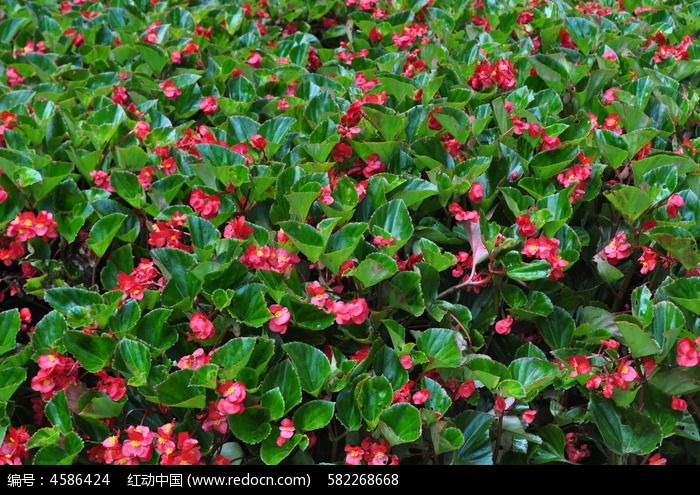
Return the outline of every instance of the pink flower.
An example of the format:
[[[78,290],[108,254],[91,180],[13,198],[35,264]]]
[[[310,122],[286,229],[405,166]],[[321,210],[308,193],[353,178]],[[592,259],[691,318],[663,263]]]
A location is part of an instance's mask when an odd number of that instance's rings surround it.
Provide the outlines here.
[[[385,165],[380,159],[379,155],[375,153],[368,156],[365,162],[366,166],[362,169],[363,177],[368,178],[377,173],[383,172],[385,169]]]
[[[627,240],[626,233],[623,231],[618,231],[613,238],[603,249],[599,254],[605,257],[610,265],[616,265],[618,261],[625,259],[631,255],[631,245]]]
[[[120,401],[126,394],[126,387],[125,380],[120,377],[112,377],[107,374],[106,371],[102,370],[94,374],[100,379],[96,386],[99,391],[108,395],[114,401]]]
[[[593,369],[587,357],[581,355],[577,355],[572,357],[566,358],[567,363],[571,366],[572,370],[569,376],[574,377],[588,373]]]
[[[147,426],[142,425],[137,427],[129,426],[126,431],[128,438],[124,442],[122,446],[122,454],[127,457],[135,457],[143,461],[149,461],[152,455],[152,443],[154,439],[154,435]]]
[[[217,389],[224,397],[218,401],[216,405],[217,410],[223,414],[239,414],[243,412],[245,408],[243,403],[247,395],[245,385],[241,382],[234,382],[230,380],[219,384]]]
[[[673,394],[671,402],[671,407],[673,410],[680,411],[682,412],[687,410],[687,402],[681,398]]]
[[[216,330],[212,322],[208,320],[204,314],[200,313],[195,313],[190,317],[189,326],[195,337],[201,340],[207,340],[213,337],[216,331]]]
[[[115,192],[115,189],[111,186],[109,174],[105,171],[101,170],[92,170],[89,174],[94,181],[96,186],[109,192]]]
[[[291,318],[291,315],[289,309],[285,307],[278,304],[273,304],[267,309],[273,314],[273,318],[268,322],[271,331],[281,334],[285,334],[288,328],[288,324]]]
[[[257,52],[253,51],[247,61],[247,64],[254,68],[260,68],[260,67],[262,60],[262,56]]]
[[[473,182],[468,192],[468,196],[470,200],[474,203],[479,203],[483,200],[484,194],[483,186],[478,182]]]
[[[333,204],[335,200],[332,195],[332,191],[330,186],[322,186],[317,200],[327,205]]]
[[[142,141],[151,131],[151,127],[149,123],[145,121],[138,121],[135,126],[134,132]]]
[[[209,401],[207,412],[202,414],[198,415],[198,419],[203,419],[202,426],[202,430],[207,431],[214,430],[221,434],[225,434],[228,430],[228,426],[225,415],[224,415],[216,409],[216,403],[213,401]]]
[[[207,115],[213,115],[217,111],[219,107],[218,102],[215,96],[206,96],[200,103],[199,108]]]
[[[611,50],[607,50],[603,52],[602,58],[603,58],[610,61],[617,61],[618,58],[615,52]]]
[[[683,207],[685,204],[683,197],[678,194],[673,194],[668,198],[666,206],[666,211],[669,218],[678,218],[678,209]]]
[[[181,88],[177,87],[172,79],[170,79],[163,82],[158,84],[158,85],[162,90],[164,94],[167,98],[171,100],[175,99],[182,94]]]
[[[646,274],[654,270],[658,261],[658,253],[654,250],[646,246],[642,246],[643,255],[636,260],[643,266],[641,268],[639,273]]]
[[[529,424],[533,422],[538,411],[534,410],[525,410],[522,415],[522,419],[525,423]]]
[[[19,85],[23,84],[24,80],[22,76],[21,76],[16,68],[12,66],[6,68],[6,75],[8,82],[9,86],[15,85]]]
[[[359,446],[345,445],[344,450],[346,453],[345,461],[346,465],[359,465],[362,461],[365,454],[365,451]]]
[[[281,422],[279,427],[280,433],[276,440],[276,444],[280,447],[289,439],[294,435],[295,431],[295,427],[291,419],[285,417]]]
[[[503,335],[509,334],[511,331],[511,327],[513,323],[513,319],[511,315],[507,315],[507,317],[496,322],[495,329],[496,333]]]
[[[635,381],[638,377],[638,373],[632,365],[630,360],[623,360],[620,364],[617,371],[618,376],[626,382],[630,382]]]
[[[603,102],[606,106],[611,104],[618,99],[615,93],[622,90],[622,88],[618,87],[612,87],[608,89],[603,93]]]
[[[494,406],[494,412],[499,415],[504,413],[507,409],[508,405],[506,401],[502,396],[496,394],[495,398],[493,408]]]
[[[388,237],[390,238],[385,238],[381,236],[375,236],[372,242],[375,246],[388,246],[392,244],[396,240],[394,236]]]
[[[689,338],[685,338],[679,341],[676,348],[677,352],[676,361],[679,366],[688,367],[692,367],[697,366],[700,360],[700,353],[697,348],[697,340],[700,340],[700,336],[695,342]]]
[[[420,405],[426,402],[430,397],[430,393],[427,389],[423,389],[415,392],[412,397],[412,401],[414,405]]]
[[[357,324],[361,324],[368,318],[369,312],[368,304],[364,298],[358,298],[346,303],[340,301],[336,301],[333,307],[333,311],[336,315],[336,323],[340,325]]]
[[[403,368],[407,370],[411,369],[413,365],[413,362],[411,357],[410,354],[405,354],[399,358],[399,360]]]
[[[177,363],[177,367],[180,369],[191,369],[195,370],[207,364],[209,364],[210,360],[210,356],[206,354],[204,348],[197,348],[192,354],[183,356]]]
[[[451,203],[448,207],[448,211],[454,216],[457,221],[462,221],[479,222],[479,216],[478,212],[474,211],[466,211],[457,203]]]
[[[648,461],[648,465],[666,465],[667,461],[667,459],[663,457],[662,457],[660,453],[656,453],[649,457]]]

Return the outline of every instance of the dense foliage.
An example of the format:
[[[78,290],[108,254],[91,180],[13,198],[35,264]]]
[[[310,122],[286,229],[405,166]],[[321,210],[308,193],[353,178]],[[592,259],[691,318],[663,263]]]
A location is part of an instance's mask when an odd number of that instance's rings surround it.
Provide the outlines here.
[[[350,464],[697,463],[699,459],[700,340],[699,206],[700,3],[629,0],[578,3],[542,0],[355,0],[285,1],[5,0],[0,15],[0,259],[5,263],[0,288],[0,464],[346,463]]]

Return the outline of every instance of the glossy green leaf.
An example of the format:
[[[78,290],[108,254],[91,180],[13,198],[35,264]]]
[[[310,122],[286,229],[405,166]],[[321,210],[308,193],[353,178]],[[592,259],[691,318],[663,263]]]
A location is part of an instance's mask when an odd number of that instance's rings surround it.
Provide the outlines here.
[[[71,414],[65,392],[64,391],[60,391],[51,398],[45,405],[45,416],[51,423],[53,425],[59,428],[64,435],[72,431],[73,427],[72,423]]]
[[[344,275],[352,276],[358,280],[365,288],[373,286],[389,278],[398,272],[397,263],[392,257],[382,253],[372,253],[360,262],[356,268],[346,271]]]
[[[400,403],[392,406],[383,411],[380,417],[379,428],[384,438],[392,445],[407,443],[417,440],[420,436],[422,431],[420,413],[412,404]]]
[[[20,329],[20,316],[17,308],[0,313],[0,355],[16,348],[16,336]]]
[[[111,337],[107,335],[89,335],[81,331],[70,331],[65,333],[64,338],[64,342],[68,351],[75,357],[86,370],[93,373],[102,370],[112,359],[116,346],[116,341]]]
[[[461,362],[462,356],[454,331],[443,328],[431,328],[420,332],[416,339],[418,349],[425,353],[429,360],[430,364],[426,366],[426,369],[439,368],[449,368],[458,366]]]
[[[425,305],[421,285],[421,275],[415,272],[403,271],[398,273],[388,282],[386,292],[389,307],[401,309],[415,316],[419,316],[425,311]]]
[[[300,342],[292,342],[284,345],[285,350],[289,356],[297,372],[302,389],[313,396],[318,396],[324,387],[331,373],[331,366],[325,354],[319,350],[307,344]]]
[[[392,255],[399,249],[405,245],[412,236],[414,231],[413,222],[404,201],[400,199],[396,199],[388,202],[378,207],[371,216],[369,224],[372,236],[380,236],[386,239],[393,237],[395,238],[394,242],[390,245],[385,247],[387,254]]]
[[[334,415],[335,405],[333,402],[322,400],[313,400],[305,403],[296,410],[292,419],[297,432],[304,432],[316,430],[323,428],[330,423]]]
[[[242,414],[228,415],[227,419],[231,433],[238,439],[245,443],[252,444],[257,444],[263,441],[269,435],[272,430],[269,422],[270,418],[269,412],[266,408],[257,406],[246,407]]]
[[[620,455],[629,454],[647,454],[657,449],[662,439],[662,432],[660,427],[650,419],[648,415],[634,411],[630,409],[618,410],[611,401],[593,396],[590,400],[588,408],[597,428],[606,444],[612,451]]]
[[[626,321],[618,321],[617,325],[622,335],[624,343],[629,349],[633,357],[639,357],[650,356],[658,354],[660,350],[659,344],[653,339],[651,335],[637,325]]]
[[[461,431],[464,438],[464,444],[454,453],[453,464],[462,465],[493,465],[493,453],[489,431],[492,423],[495,417],[488,414],[476,411],[466,411],[455,417],[455,422],[457,426]]]
[[[8,402],[27,377],[26,369],[20,367],[16,367],[11,367],[0,368],[0,402]]]
[[[266,375],[262,385],[262,391],[266,392],[274,388],[278,387],[283,396],[286,410],[285,413],[301,402],[302,398],[302,393],[299,376],[289,360],[285,360],[271,368]]]
[[[274,432],[263,441],[261,446],[260,453],[261,460],[267,465],[277,465],[287,457],[288,457],[301,440],[302,440],[303,436],[297,433],[287,440],[280,447],[276,442],[277,436]]]
[[[190,385],[194,372],[192,369],[183,369],[174,372],[168,376],[165,380],[155,387],[157,392],[159,402],[164,405],[174,407],[200,409],[206,406],[205,388]]]
[[[691,277],[676,280],[666,287],[666,291],[673,302],[694,313],[700,316],[700,277]]]
[[[128,378],[128,384],[132,386],[140,386],[145,384],[151,367],[151,354],[147,346],[138,340],[123,338],[117,345],[115,356],[115,368]]]
[[[112,242],[127,216],[119,213],[113,213],[102,218],[94,224],[90,231],[90,236],[87,241],[87,244],[98,257],[103,256]]]
[[[369,426],[372,430],[376,426],[382,413],[391,405],[393,398],[393,390],[390,383],[385,377],[380,376],[376,376],[363,381],[358,387],[355,397],[359,410]]]

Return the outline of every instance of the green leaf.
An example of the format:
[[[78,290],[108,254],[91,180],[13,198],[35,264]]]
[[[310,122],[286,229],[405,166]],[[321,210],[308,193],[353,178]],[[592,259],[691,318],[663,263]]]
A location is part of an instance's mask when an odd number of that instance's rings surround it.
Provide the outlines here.
[[[117,345],[115,356],[115,368],[127,377],[129,377],[128,384],[136,387],[145,385],[151,366],[151,354],[147,346],[141,342],[133,339],[123,338]]]
[[[235,437],[244,442],[250,444],[256,444],[261,442],[269,435],[272,430],[269,422],[270,417],[269,411],[263,407],[252,406],[246,408],[241,414],[231,415],[227,418],[231,432]]]
[[[389,281],[386,294],[389,307],[401,309],[415,316],[420,316],[425,310],[425,305],[421,285],[421,275],[415,272],[406,271],[402,271],[397,274]]]
[[[471,359],[467,362],[467,366],[473,373],[474,378],[480,381],[489,389],[495,389],[501,379],[510,379],[510,374],[507,368],[499,362],[485,356],[479,356]]]
[[[167,324],[169,318],[172,313],[172,309],[160,308],[156,308],[148,313],[140,320],[136,329],[136,335],[145,342],[161,353],[171,348],[178,341],[178,332],[173,326]]]
[[[653,376],[650,382],[668,395],[680,395],[696,393],[700,391],[700,372],[696,368],[675,368],[659,372]]]
[[[525,387],[526,395],[525,400],[529,402],[538,394],[558,378],[561,373],[557,365],[545,360],[532,357],[523,357],[512,361],[508,368],[511,376]]]
[[[634,224],[635,220],[641,216],[653,203],[653,198],[647,193],[633,186],[623,186],[605,194],[605,196],[611,203],[623,216],[630,225]]]
[[[597,25],[585,18],[581,17],[574,17],[573,16],[565,18],[564,26],[571,36],[574,42],[584,55],[590,54],[592,48],[597,41],[598,30]]]
[[[300,251],[312,262],[317,262],[324,251],[326,242],[320,232],[310,225],[294,221],[280,222],[280,226],[289,237],[295,246]]]
[[[31,437],[27,444],[27,449],[32,449],[42,447],[49,445],[53,445],[58,443],[61,435],[60,429],[55,426],[50,428],[46,427],[38,430]]]
[[[537,291],[532,291],[526,296],[524,292],[516,286],[510,285],[504,285],[502,288],[502,295],[504,299],[510,307],[509,312],[514,316],[520,319],[525,319],[549,315],[553,310],[553,306],[551,300],[544,293]]]
[[[456,261],[456,257],[451,253],[447,252],[443,253],[439,247],[433,242],[425,238],[419,239],[419,245],[424,256],[425,261],[439,272],[452,267]]]
[[[211,362],[222,367],[222,374],[224,378],[235,380],[240,370],[246,367],[253,353],[256,342],[256,338],[252,337],[238,337],[230,340],[215,350],[211,357]]]
[[[373,286],[389,278],[398,272],[397,262],[392,257],[382,253],[372,253],[362,260],[356,268],[346,271],[345,275],[354,277],[366,288]]]
[[[302,342],[292,342],[283,346],[296,370],[300,381],[301,388],[305,391],[313,396],[318,396],[326,384],[331,372],[331,367],[328,359],[322,351]]]
[[[393,398],[393,390],[388,380],[382,376],[374,376],[362,382],[357,389],[355,399],[362,416],[366,421],[369,428],[374,429],[378,423],[381,414],[391,405]]]
[[[58,343],[61,339],[64,333],[68,328],[65,320],[59,312],[53,310],[47,314],[37,323],[32,340],[33,348],[40,353],[49,353],[51,348],[56,349]],[[2,330],[9,327],[1,326]]]
[[[183,300],[190,300],[196,297],[201,287],[201,281],[194,276],[191,271],[197,262],[194,256],[182,250],[173,248],[158,248],[151,251],[153,258],[160,268],[163,275],[168,281],[163,293],[163,302],[167,305],[175,305],[179,303]],[[166,297],[166,292],[170,292],[167,298]]]
[[[109,320],[109,327],[118,338],[124,337],[137,323],[141,317],[141,310],[137,301],[132,299],[124,303]]]
[[[506,274],[509,278],[520,281],[529,281],[543,279],[547,277],[550,273],[551,269],[550,263],[545,260],[538,260],[527,263],[523,262],[520,255],[517,251],[510,251],[500,259],[506,270]]]
[[[385,410],[380,417],[379,429],[384,437],[392,446],[400,444],[413,442],[418,439],[421,435],[422,430],[420,413],[415,407],[407,403],[401,403],[393,405]]]
[[[460,448],[454,453],[453,464],[460,465],[493,465],[493,454],[489,432],[492,423],[495,417],[489,414],[476,411],[466,411],[455,417],[455,423],[461,431],[464,438],[464,442]]]
[[[427,370],[435,368],[452,368],[460,365],[462,357],[454,331],[442,328],[431,328],[421,332],[416,339],[418,349],[425,353],[429,359],[429,363],[425,369]]]
[[[0,313],[0,355],[15,349],[16,345],[16,336],[20,329],[20,325],[21,323],[18,309],[12,309]]]
[[[666,287],[666,291],[672,301],[684,308],[700,316],[700,277],[690,277],[676,280]]]
[[[546,343],[553,349],[559,349],[568,346],[573,336],[576,325],[573,319],[569,313],[560,307],[555,307],[553,312],[546,318],[542,318],[538,320],[539,328]]]
[[[214,247],[214,243],[220,239],[220,233],[214,224],[205,219],[193,215],[189,215],[188,218],[189,229],[193,245],[198,249],[203,250],[211,249]]]
[[[102,257],[105,253],[124,222],[126,215],[119,213],[113,213],[102,218],[95,223],[91,229],[87,244],[98,257]]]
[[[300,380],[295,369],[292,365],[289,360],[285,360],[270,369],[266,375],[262,385],[262,391],[266,392],[278,386],[283,396],[286,410],[285,413],[301,402],[302,398],[302,394]]]
[[[262,394],[260,401],[261,405],[269,410],[270,415],[270,419],[274,420],[282,418],[285,412],[285,405],[283,396],[279,388],[276,387]],[[295,421],[295,426],[299,429]]]
[[[239,320],[249,326],[254,327],[259,327],[270,319],[272,315],[268,309],[264,294],[264,286],[261,284],[248,284],[236,290],[230,308],[231,313]]]
[[[182,369],[171,374],[162,382],[155,387],[158,398],[161,404],[172,407],[200,409],[206,406],[206,390],[202,387],[190,385],[194,372],[192,369]]]
[[[220,371],[220,367],[214,364],[207,364],[201,366],[195,370],[189,385],[196,386],[200,386],[205,388],[214,389],[217,387],[217,379]]]
[[[71,431],[65,435],[62,448],[57,445],[49,445],[42,448],[35,454],[34,461],[34,465],[71,465],[76,457],[84,449],[84,443],[77,433]]]
[[[464,443],[464,437],[458,428],[450,427],[445,427],[445,422],[433,423],[430,428],[431,436],[431,440],[437,455],[456,450]]]
[[[335,320],[335,314],[326,312],[323,308],[302,301],[290,296],[285,296],[281,299],[280,304],[290,309],[292,316],[292,320],[296,326],[316,331],[322,330],[332,325]]]
[[[107,394],[93,390],[87,392],[80,396],[78,403],[78,414],[82,417],[93,418],[97,419],[118,417],[122,410],[126,402],[125,398],[119,401],[113,401]]]
[[[626,321],[617,321],[617,325],[622,335],[624,343],[629,349],[633,357],[637,358],[647,356],[657,355],[661,350],[658,343],[652,337],[652,336],[637,325]]]
[[[380,236],[386,238],[394,237],[395,239],[391,245],[385,247],[387,254],[392,255],[407,243],[413,234],[414,230],[412,219],[403,200],[399,199],[395,199],[384,204],[378,207],[372,215],[369,223],[372,236]]]
[[[424,381],[424,386],[430,393],[430,397],[425,403],[425,407],[432,411],[434,411],[444,415],[452,404],[452,401],[442,386],[437,382],[425,376]]]
[[[564,434],[560,428],[553,424],[548,424],[541,428],[537,433],[542,440],[541,444],[535,446],[531,459],[534,464],[543,464],[553,462],[565,462],[564,451],[566,442]]]
[[[67,434],[72,431],[73,428],[70,411],[68,405],[65,392],[61,390],[46,403],[45,410],[45,415],[52,425],[57,426],[63,434]]]
[[[588,408],[591,416],[607,447],[618,455],[633,454],[645,455],[657,449],[662,439],[662,430],[649,416],[630,409],[619,410],[611,401],[593,396],[590,401]]]
[[[68,351],[74,356],[87,371],[94,373],[101,370],[111,361],[116,347],[116,343],[114,339],[108,335],[89,335],[81,331],[67,331],[64,336],[64,342]]]
[[[652,292],[645,286],[640,286],[633,290],[631,302],[632,302],[632,314],[642,322],[646,326],[650,324],[654,317],[654,308],[652,300]]]
[[[110,178],[110,183],[119,195],[121,197],[128,203],[135,208],[139,209],[144,206],[146,197],[143,188],[136,175],[130,172],[118,170],[111,173]]]
[[[335,403],[323,400],[312,400],[301,405],[295,412],[292,420],[297,431],[301,433],[320,429],[329,424],[333,417],[335,408]]]
[[[0,403],[4,403],[9,401],[15,392],[22,384],[26,380],[27,374],[25,369],[20,367],[7,367],[5,368],[0,368]]]
[[[338,272],[342,264],[349,259],[351,255],[357,246],[363,239],[363,235],[368,227],[366,223],[349,223],[334,233],[330,237],[324,253],[320,258],[323,263],[334,273]]]
[[[47,290],[45,294],[45,298],[48,303],[60,312],[71,314],[81,311],[88,312],[91,305],[98,305],[104,302],[98,293],[78,288],[66,287],[64,288],[56,288]]]
[[[286,440],[282,446],[278,446],[276,442],[277,434],[273,432],[264,440],[261,446],[260,453],[261,460],[267,465],[277,465],[289,455],[304,437],[298,433]]]

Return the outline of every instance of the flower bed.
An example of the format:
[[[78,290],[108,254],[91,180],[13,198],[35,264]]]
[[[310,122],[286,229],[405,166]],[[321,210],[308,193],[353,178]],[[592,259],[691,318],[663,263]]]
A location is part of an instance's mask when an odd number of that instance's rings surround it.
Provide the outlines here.
[[[700,62],[698,3],[654,8],[639,0],[593,2],[397,0],[215,2],[42,0],[4,3],[0,18],[0,256],[5,265],[0,290],[0,464],[179,464],[300,463],[390,464],[697,463],[700,330],[698,113]]]

